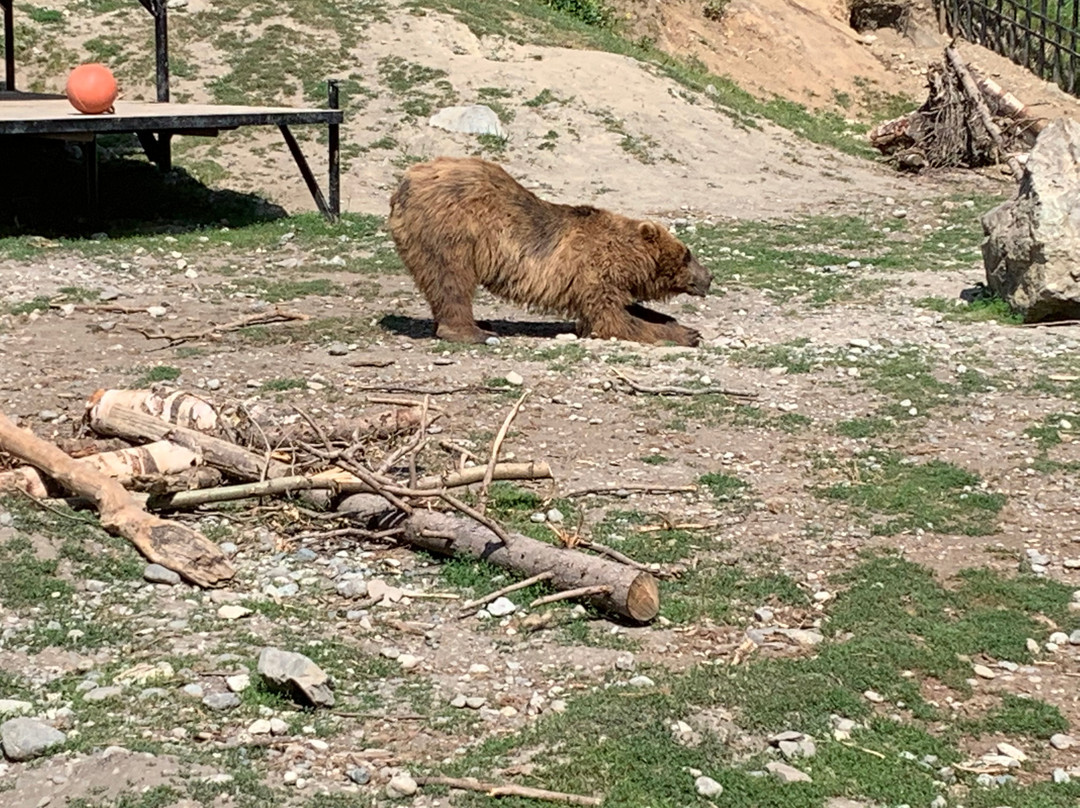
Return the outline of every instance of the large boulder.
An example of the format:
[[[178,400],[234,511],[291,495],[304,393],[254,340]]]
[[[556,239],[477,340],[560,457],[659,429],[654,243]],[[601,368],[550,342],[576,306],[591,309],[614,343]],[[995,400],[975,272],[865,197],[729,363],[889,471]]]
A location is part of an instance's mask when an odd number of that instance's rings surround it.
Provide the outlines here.
[[[985,214],[982,221],[986,237],[982,249],[989,287],[1030,323],[1050,319],[1080,319],[1080,122],[1062,118],[1054,121],[1041,132],[1030,154],[1023,177],[1015,197]]]

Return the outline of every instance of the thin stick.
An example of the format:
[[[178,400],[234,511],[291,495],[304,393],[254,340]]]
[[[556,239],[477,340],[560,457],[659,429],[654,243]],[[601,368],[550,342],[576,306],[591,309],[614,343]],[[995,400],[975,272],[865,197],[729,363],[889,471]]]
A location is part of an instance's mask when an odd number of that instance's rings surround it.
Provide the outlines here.
[[[251,315],[223,324],[211,326],[200,331],[180,334],[153,334],[139,328],[130,328],[148,339],[165,339],[169,343],[167,347],[171,347],[188,341],[206,338],[220,333],[238,330],[242,328],[257,325],[266,325],[299,320],[309,320],[308,315],[298,312],[288,311],[278,307],[271,313],[263,312]]]
[[[332,453],[334,448],[329,438],[323,429],[304,411],[295,405],[292,405],[292,409],[305,420],[322,442],[328,452]]]
[[[1069,326],[1080,325],[1080,320],[1071,319],[1073,320],[1058,320],[1024,323],[1017,324],[1015,327],[1026,328],[1049,327]]]
[[[513,541],[509,533],[498,524],[485,515],[477,511],[448,493],[442,492],[439,495],[441,499],[457,510],[488,528],[492,532],[501,540],[504,546],[508,548],[512,545]]]
[[[430,397],[425,395],[421,403],[420,423],[412,441],[390,454],[379,467],[377,473],[385,475],[402,456],[412,453],[413,457],[410,463],[410,487],[415,487],[415,453],[421,448],[421,444],[425,437],[429,425],[427,416],[430,403]]]
[[[419,408],[423,406],[423,401],[386,396],[368,396],[366,400],[370,403],[383,404],[407,407]],[[443,409],[434,405],[429,405],[429,409],[436,412],[443,413]]]
[[[480,598],[468,601],[462,604],[461,608],[464,610],[472,610],[477,608],[515,591],[526,588],[540,582],[553,578],[553,574],[550,570],[538,574],[492,592]]]
[[[594,551],[626,565],[661,578],[671,578],[675,575],[667,570],[652,567],[636,560],[611,547],[588,540],[580,539],[576,546]]]
[[[388,384],[389,385],[364,385],[353,387],[355,391],[364,392],[388,393],[392,394],[397,393],[421,395],[446,395],[464,392],[497,392],[499,388],[490,388],[474,385],[449,388],[427,388]]]
[[[560,495],[561,498],[572,498],[595,494],[615,493],[621,491],[632,491],[650,493],[692,493],[698,490],[696,486],[662,486],[647,484],[628,484],[615,486],[602,486],[579,489]]]
[[[511,796],[588,806],[602,806],[602,799],[586,796],[516,785],[498,785],[479,781],[473,778],[456,778],[440,776],[421,776],[414,778],[418,785],[439,785],[457,789],[487,793],[489,797]]]
[[[530,609],[543,605],[563,600],[602,594],[610,594],[612,590],[612,586],[602,585],[576,588],[541,597],[536,599],[530,603]]]
[[[532,391],[526,389],[512,407],[495,437],[492,443],[489,458],[480,490],[478,496],[477,510],[483,514],[486,510],[488,490],[492,481],[494,470],[498,460],[498,454],[512,422],[517,415],[524,401]]]
[[[635,392],[658,395],[694,396],[695,395],[714,394],[737,398],[753,399],[758,397],[757,393],[733,390],[719,387],[690,388],[674,386],[662,386],[656,387],[643,385],[634,381],[613,367],[612,372],[624,382]]]

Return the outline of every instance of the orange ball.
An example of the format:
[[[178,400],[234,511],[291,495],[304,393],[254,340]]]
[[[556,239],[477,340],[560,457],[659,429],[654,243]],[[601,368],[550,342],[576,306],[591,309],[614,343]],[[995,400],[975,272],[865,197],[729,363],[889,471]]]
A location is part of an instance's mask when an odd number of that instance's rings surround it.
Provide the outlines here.
[[[69,76],[66,86],[66,95],[71,104],[82,113],[97,114],[112,111],[113,105],[118,95],[117,83],[110,69],[101,63],[88,63],[76,67]]]

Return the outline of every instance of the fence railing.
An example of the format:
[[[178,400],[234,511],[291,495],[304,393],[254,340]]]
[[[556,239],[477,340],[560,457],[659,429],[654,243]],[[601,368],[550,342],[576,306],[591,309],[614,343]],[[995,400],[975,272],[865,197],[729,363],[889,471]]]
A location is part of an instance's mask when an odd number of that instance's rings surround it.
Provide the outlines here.
[[[999,53],[1047,80],[1052,81],[1071,94],[1080,96],[1080,0],[937,0],[944,6],[947,26],[950,33]]]

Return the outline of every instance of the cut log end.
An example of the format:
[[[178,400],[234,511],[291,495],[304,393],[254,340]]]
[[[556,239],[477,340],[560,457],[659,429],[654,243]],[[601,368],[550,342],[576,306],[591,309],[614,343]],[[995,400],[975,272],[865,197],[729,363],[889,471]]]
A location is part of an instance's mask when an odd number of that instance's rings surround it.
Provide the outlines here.
[[[630,618],[641,623],[646,623],[652,620],[658,615],[660,602],[658,581],[651,574],[644,572],[640,572],[629,586],[626,598],[626,610]]]

